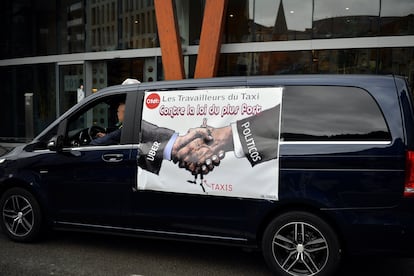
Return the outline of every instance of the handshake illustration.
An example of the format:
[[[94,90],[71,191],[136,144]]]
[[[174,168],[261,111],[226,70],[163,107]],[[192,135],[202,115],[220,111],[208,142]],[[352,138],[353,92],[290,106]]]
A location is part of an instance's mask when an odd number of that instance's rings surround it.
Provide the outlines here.
[[[219,165],[221,160],[225,157],[225,153],[234,149],[233,143],[231,126],[228,126],[220,128],[214,128],[207,125],[207,121],[205,118],[201,127],[189,129],[186,135],[178,136],[174,143],[171,153],[171,160],[181,168],[185,168],[194,175],[202,174],[205,175],[214,169],[214,167]]]
[[[141,140],[138,158],[138,163],[141,168],[158,175],[163,160],[167,160],[172,161],[180,167],[190,171],[192,175],[205,175],[212,171],[220,162],[225,156],[226,152],[233,151],[236,158],[246,158],[253,167],[263,162],[273,159],[278,158],[279,126],[280,105],[277,105],[256,115],[238,120],[226,126],[217,128],[207,125],[207,119],[204,119],[201,127],[191,128],[184,134],[180,135],[172,129],[160,127],[145,120],[142,121],[141,130]]]

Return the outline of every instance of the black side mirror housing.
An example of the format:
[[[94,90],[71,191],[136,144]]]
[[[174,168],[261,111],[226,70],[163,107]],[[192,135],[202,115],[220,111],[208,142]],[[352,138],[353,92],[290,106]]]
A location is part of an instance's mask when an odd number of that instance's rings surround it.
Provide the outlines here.
[[[53,137],[48,141],[47,146],[47,148],[52,151],[56,151],[58,152],[62,150],[63,148],[63,137],[62,135],[58,135]]]

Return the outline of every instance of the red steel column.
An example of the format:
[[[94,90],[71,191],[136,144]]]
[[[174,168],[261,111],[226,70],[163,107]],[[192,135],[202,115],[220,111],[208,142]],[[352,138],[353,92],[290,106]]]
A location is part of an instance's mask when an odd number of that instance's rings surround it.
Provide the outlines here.
[[[227,5],[228,0],[206,0],[206,4],[203,19],[200,42],[194,78],[205,78],[214,77],[217,72],[219,60],[222,34],[224,29],[224,23]]]
[[[173,80],[184,79],[185,75],[184,71],[183,60],[180,37],[178,27],[174,13],[173,0],[154,0],[155,11],[158,31],[158,35],[160,40],[160,44],[165,78],[167,80]]]

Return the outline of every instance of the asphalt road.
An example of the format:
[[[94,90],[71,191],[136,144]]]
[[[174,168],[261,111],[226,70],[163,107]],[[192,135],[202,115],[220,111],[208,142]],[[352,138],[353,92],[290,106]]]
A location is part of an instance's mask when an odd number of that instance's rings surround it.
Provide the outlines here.
[[[11,242],[0,231],[0,275],[14,276],[29,275],[66,275],[92,275],[96,276],[103,275],[130,276],[143,275],[147,276],[154,275],[212,275],[216,276],[247,275],[271,275],[262,258],[261,254],[257,252],[247,252],[238,248],[221,246],[135,238],[68,232],[55,232],[45,239],[39,242],[30,244],[23,244]],[[337,276],[351,275],[356,276],[362,275],[367,276],[412,276],[414,269],[414,259],[390,258],[360,258],[346,261]]]

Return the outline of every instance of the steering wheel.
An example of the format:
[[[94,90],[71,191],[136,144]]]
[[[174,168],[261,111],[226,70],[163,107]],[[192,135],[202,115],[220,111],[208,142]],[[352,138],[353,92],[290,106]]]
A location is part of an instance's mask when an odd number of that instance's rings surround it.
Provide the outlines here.
[[[92,140],[96,138],[97,133],[101,132],[102,133],[106,133],[106,132],[105,128],[104,128],[100,126],[95,125],[90,127],[89,126],[88,132],[89,138]]]

